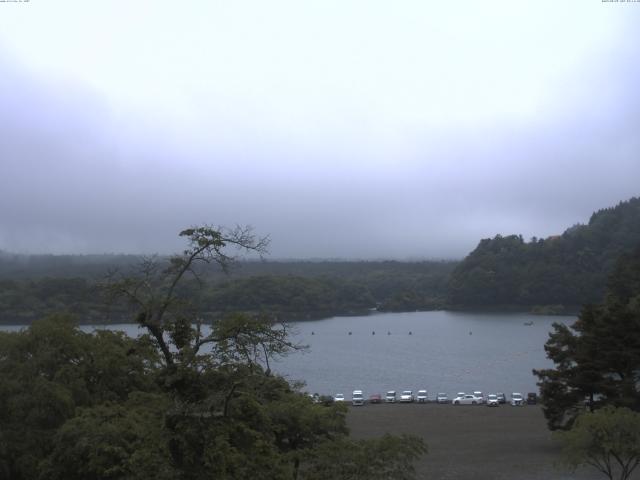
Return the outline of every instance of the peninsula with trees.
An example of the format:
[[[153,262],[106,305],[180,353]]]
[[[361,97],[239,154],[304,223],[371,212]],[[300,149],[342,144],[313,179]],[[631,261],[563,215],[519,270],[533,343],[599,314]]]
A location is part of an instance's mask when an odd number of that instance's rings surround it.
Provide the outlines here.
[[[534,312],[544,314],[577,314],[581,305],[599,302],[605,290],[607,279],[620,255],[630,252],[640,241],[640,197],[631,199],[593,213],[587,224],[577,224],[568,228],[560,235],[526,240],[520,235],[502,235],[480,240],[476,248],[461,260],[389,261],[378,260],[364,261],[257,260],[237,262],[229,273],[205,271],[206,287],[201,289],[197,279],[188,279],[180,286],[184,291],[190,291],[202,314],[211,318],[238,311],[254,314],[268,312],[286,320],[318,319],[338,315],[362,315],[374,310],[391,312],[450,309]],[[138,265],[142,258],[134,255],[19,255],[0,251],[0,324],[27,324],[48,314],[65,311],[75,314],[85,323],[119,323],[127,321],[126,312],[115,306],[107,310],[98,287],[110,271],[126,272]],[[160,263],[170,261],[165,257],[156,257]]]

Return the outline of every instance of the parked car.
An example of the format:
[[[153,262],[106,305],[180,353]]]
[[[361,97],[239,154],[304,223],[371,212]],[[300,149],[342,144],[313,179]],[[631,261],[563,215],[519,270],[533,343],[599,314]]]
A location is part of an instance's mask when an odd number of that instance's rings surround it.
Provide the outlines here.
[[[465,394],[462,396],[457,396],[457,397],[453,399],[453,405],[474,405],[479,404],[481,403],[481,399],[472,394]]]
[[[480,399],[480,403],[485,403],[485,400],[483,392],[479,391],[475,391],[474,390],[473,395],[479,398]]]
[[[403,403],[410,403],[414,401],[414,397],[412,391],[410,390],[406,390],[402,392],[402,393],[399,401]]]
[[[447,393],[438,393],[436,397],[436,402],[439,403],[449,403],[449,401]]]
[[[499,406],[499,400],[497,395],[493,394],[489,394],[486,401],[486,405],[490,407],[495,407]]]
[[[422,403],[426,403],[428,399],[427,390],[419,390],[416,397],[417,402]]]
[[[512,393],[511,398],[511,405],[514,406],[521,406],[524,404],[524,400],[522,394],[520,393]]]
[[[530,405],[534,405],[537,404],[537,400],[538,398],[537,393],[533,392],[529,392],[527,395],[526,403]]]
[[[506,404],[506,396],[504,393],[500,392],[498,393],[497,394],[498,400],[500,404]]]
[[[340,393],[338,393],[334,395],[334,402],[344,402],[345,400],[344,394]]]
[[[321,404],[325,406],[329,406],[334,403],[334,397],[330,395],[321,395],[319,398]]]
[[[388,391],[386,394],[385,398],[385,402],[388,403],[395,403],[396,401],[396,392],[394,391]]]
[[[379,394],[371,394],[369,398],[369,403],[374,404],[376,404],[381,403],[382,399],[381,395]]]
[[[363,406],[364,404],[364,399],[363,392],[360,390],[354,390],[352,394],[352,405],[355,406]]]

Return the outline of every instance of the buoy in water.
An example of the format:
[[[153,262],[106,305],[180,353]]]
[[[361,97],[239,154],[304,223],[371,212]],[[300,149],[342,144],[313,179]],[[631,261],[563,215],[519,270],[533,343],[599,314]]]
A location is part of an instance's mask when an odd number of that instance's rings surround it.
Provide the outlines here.
[[[314,335],[314,332],[312,330],[311,335]]]
[[[387,334],[390,335],[391,335],[391,333],[389,330]]]
[[[352,332],[350,331],[349,330],[348,335],[352,335]]]
[[[408,334],[411,335],[412,335],[412,333],[410,330]]]
[[[372,335],[375,335],[375,331],[372,331]]]

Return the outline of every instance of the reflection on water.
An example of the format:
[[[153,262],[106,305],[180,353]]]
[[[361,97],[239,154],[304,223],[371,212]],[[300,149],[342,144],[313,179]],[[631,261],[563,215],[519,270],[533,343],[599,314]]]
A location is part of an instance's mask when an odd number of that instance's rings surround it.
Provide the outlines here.
[[[440,312],[388,313],[356,317],[336,317],[318,321],[292,323],[295,341],[310,346],[306,352],[290,354],[271,367],[290,380],[305,380],[308,391],[324,394],[346,393],[348,398],[352,389],[364,390],[365,394],[382,393],[387,390],[428,389],[430,399],[438,392],[446,392],[450,396],[460,391],[503,392],[507,393],[537,391],[536,379],[531,372],[532,368],[547,368],[553,364],[545,357],[544,346],[553,322],[571,324],[575,317],[537,316],[522,314],[482,314],[438,311]],[[115,325],[108,328],[122,330],[134,336],[143,332],[135,325]],[[1,330],[17,330],[22,327],[2,326]],[[95,326],[81,326],[84,331],[94,330]]]

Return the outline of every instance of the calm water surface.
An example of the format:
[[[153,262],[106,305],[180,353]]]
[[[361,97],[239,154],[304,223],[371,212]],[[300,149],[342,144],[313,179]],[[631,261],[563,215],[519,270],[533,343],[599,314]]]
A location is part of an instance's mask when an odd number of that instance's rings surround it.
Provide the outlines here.
[[[302,380],[306,382],[306,391],[324,394],[345,393],[348,397],[353,389],[362,389],[367,396],[372,393],[383,393],[388,390],[427,389],[431,398],[438,392],[446,392],[451,396],[459,391],[470,392],[481,389],[484,393],[501,391],[507,393],[537,391],[536,379],[530,371],[534,368],[545,368],[553,365],[546,357],[543,347],[554,322],[571,324],[575,317],[537,316],[522,314],[485,314],[438,311],[407,313],[376,313],[369,316],[337,317],[311,322],[296,322],[292,323],[295,341],[309,346],[305,352],[292,354],[278,361],[272,368],[290,380]],[[119,325],[110,327],[126,331],[129,335],[136,335],[141,331],[134,325]],[[83,330],[94,330],[95,326],[82,326]],[[1,328],[15,330],[21,327],[10,327]],[[523,324],[533,322],[530,326]]]
[[[276,369],[291,380],[305,380],[309,392],[350,394],[353,389],[362,389],[366,394],[383,393],[387,390],[427,389],[431,398],[438,392],[447,392],[450,396],[460,391],[469,392],[480,390],[484,392],[522,392],[537,391],[536,379],[530,371],[534,368],[545,368],[553,365],[545,356],[544,345],[554,322],[571,324],[575,317],[537,316],[522,314],[482,314],[438,311],[428,312],[375,314],[365,317],[336,317],[320,321],[295,324],[297,340],[310,346],[306,353],[292,355],[279,362]]]

